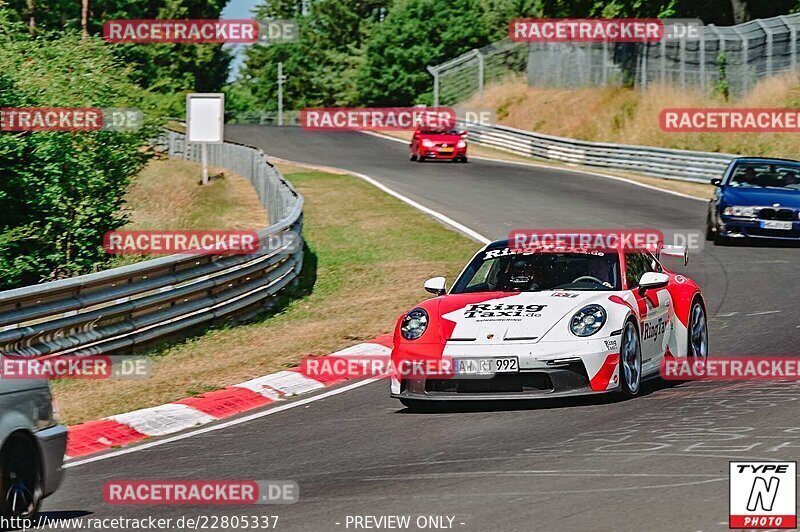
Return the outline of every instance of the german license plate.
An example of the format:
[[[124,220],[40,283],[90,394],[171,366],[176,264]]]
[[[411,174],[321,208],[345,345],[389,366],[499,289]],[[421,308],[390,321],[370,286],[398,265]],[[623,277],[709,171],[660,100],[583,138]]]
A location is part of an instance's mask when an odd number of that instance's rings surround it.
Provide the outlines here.
[[[441,148],[439,149],[440,153],[451,153],[455,150],[452,148]]]
[[[761,222],[762,228],[769,229],[788,230],[792,230],[793,226],[791,221],[766,220]]]
[[[475,358],[453,359],[454,371],[455,375],[489,375],[499,373],[519,373],[518,357],[494,357],[492,358]]]

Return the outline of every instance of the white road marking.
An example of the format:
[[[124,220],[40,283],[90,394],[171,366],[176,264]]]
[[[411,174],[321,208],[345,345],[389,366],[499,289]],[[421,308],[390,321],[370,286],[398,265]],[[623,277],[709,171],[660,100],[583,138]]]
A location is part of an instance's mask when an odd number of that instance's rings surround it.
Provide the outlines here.
[[[287,410],[306,405],[313,402],[333,396],[376,382],[379,379],[367,379],[339,388],[311,397],[295,401],[247,416],[178,435],[147,443],[137,445],[110,453],[75,461],[71,461],[64,464],[64,468],[70,468],[111,458],[129,454],[189,438],[198,435],[208,433],[238,425]]]
[[[783,312],[780,310],[773,310],[769,311],[760,311],[747,314],[745,315],[748,316],[758,316],[762,315],[778,313]]]
[[[539,471],[533,470],[531,471],[489,471],[443,472],[402,475],[392,474],[382,477],[368,477],[361,480],[385,482],[389,479],[401,481],[406,480],[433,480],[443,478],[454,478],[476,476],[508,476],[512,477],[523,476],[546,476],[609,477],[642,477],[646,478],[663,477],[676,478],[691,477],[706,477],[712,479],[720,479],[719,474],[683,474],[639,473],[589,473],[585,471],[563,471],[555,470],[549,471],[545,470]]]
[[[718,314],[714,317],[718,318],[731,317],[739,313],[737,312],[728,312],[730,313]]]
[[[511,161],[489,157],[481,156],[474,156],[470,155],[470,159],[473,159],[508,164],[561,171],[571,173],[576,173],[604,178],[614,180],[680,197],[697,201],[707,202],[709,200],[674,191],[664,189],[656,186],[643,183],[628,178],[597,172],[586,170],[569,168],[569,169],[553,165],[542,164],[533,162]],[[369,131],[360,131],[362,133],[384,139],[408,144],[408,141],[401,139]],[[490,147],[494,149],[500,149],[495,147]],[[676,180],[676,181],[687,182],[687,181]]]

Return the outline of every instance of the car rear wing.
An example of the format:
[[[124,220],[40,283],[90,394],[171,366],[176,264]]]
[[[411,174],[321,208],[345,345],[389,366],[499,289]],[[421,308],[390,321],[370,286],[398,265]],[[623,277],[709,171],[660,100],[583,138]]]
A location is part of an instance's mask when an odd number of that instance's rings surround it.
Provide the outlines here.
[[[685,267],[688,263],[688,246],[672,245],[667,245],[661,244],[658,251],[657,256],[659,258],[661,254],[672,257],[679,257],[683,259]]]

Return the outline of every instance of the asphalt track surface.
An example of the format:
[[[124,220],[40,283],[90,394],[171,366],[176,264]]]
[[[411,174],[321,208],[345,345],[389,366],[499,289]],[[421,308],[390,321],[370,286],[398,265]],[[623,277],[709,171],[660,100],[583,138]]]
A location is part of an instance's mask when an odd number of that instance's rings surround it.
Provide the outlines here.
[[[800,385],[793,383],[691,383],[678,385],[648,384],[639,398],[630,401],[598,400],[545,401],[513,408],[506,405],[435,414],[410,414],[388,396],[388,383],[376,382],[238,425],[135,452],[69,468],[63,488],[44,503],[45,516],[138,517],[170,517],[210,515],[279,515],[278,530],[355,530],[347,516],[409,515],[413,526],[418,516],[449,516],[455,530],[576,530],[727,530],[729,460],[800,460]],[[357,133],[314,133],[295,128],[228,126],[228,139],[259,146],[268,154],[291,160],[343,168],[369,175],[392,189],[491,238],[502,238],[514,227],[654,227],[664,229],[702,229],[706,204],[609,179],[560,170],[474,160],[467,164],[411,163],[405,145]],[[790,355],[800,352],[800,302],[798,248],[759,246],[714,247],[710,244],[687,265],[666,263],[696,279],[704,289],[709,310],[711,354]],[[297,480],[301,502],[285,506],[219,507],[144,507],[110,506],[103,501],[102,486],[107,479],[210,479]]]

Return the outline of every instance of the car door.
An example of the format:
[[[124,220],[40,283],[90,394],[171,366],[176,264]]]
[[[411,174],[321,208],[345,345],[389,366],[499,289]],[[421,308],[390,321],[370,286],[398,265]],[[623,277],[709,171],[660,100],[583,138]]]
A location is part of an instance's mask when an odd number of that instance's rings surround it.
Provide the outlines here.
[[[628,289],[632,290],[637,303],[640,320],[640,339],[642,355],[642,368],[643,374],[651,374],[658,371],[660,363],[667,349],[672,328],[671,319],[671,297],[666,287],[648,290],[644,293],[638,289],[639,280],[644,273],[662,270],[654,257],[647,253],[626,253],[626,278]]]

